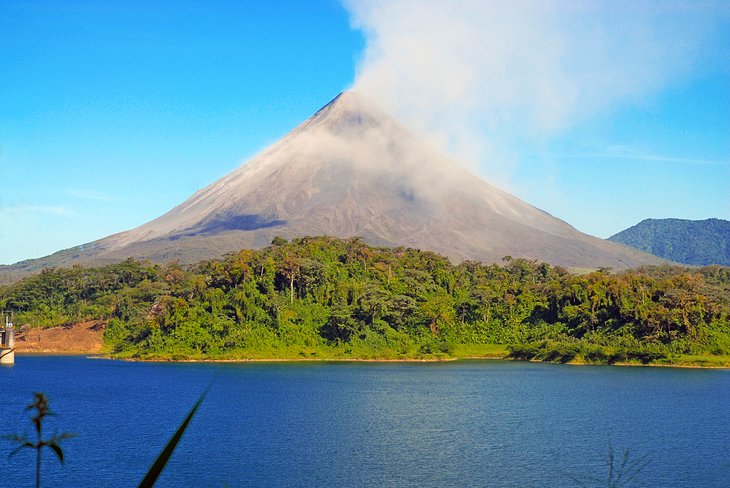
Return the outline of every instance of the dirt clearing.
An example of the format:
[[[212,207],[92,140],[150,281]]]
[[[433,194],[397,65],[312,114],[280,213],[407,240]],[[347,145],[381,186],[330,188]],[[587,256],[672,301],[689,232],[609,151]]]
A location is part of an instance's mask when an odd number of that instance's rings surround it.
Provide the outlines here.
[[[103,344],[103,335],[106,325],[106,321],[89,321],[71,325],[45,329],[37,328],[21,328],[16,332],[15,347],[17,353],[50,353],[73,354],[97,354],[102,352]]]

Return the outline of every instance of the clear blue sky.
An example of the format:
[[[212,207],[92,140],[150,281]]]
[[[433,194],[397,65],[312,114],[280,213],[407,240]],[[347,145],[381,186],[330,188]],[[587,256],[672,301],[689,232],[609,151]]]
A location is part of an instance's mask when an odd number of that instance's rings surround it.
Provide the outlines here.
[[[287,132],[352,83],[367,40],[361,31],[351,29],[349,12],[336,0],[248,1],[21,1],[0,0],[0,264],[37,257],[135,227],[156,217],[231,170]],[[715,64],[695,66],[692,72],[644,98],[613,107],[538,142],[530,139],[514,157],[507,186],[522,198],[589,233],[604,238],[647,217],[730,218],[730,67]],[[730,40],[726,22],[711,49],[726,50]]]

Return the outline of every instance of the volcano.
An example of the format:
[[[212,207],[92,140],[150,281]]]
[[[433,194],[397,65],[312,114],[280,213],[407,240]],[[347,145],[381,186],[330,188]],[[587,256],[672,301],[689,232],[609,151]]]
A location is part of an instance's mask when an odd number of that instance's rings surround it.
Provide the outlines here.
[[[654,257],[580,232],[564,222],[495,187],[463,168],[424,138],[419,137],[357,92],[342,93],[286,136],[231,173],[192,195],[189,199],[158,218],[139,227],[39,259],[26,261],[12,266],[18,271],[77,263],[104,264],[132,257],[162,262],[174,259],[187,263],[218,256],[242,248],[260,248],[269,245],[275,236],[288,238],[328,235],[344,238],[359,236],[374,245],[411,247],[438,252],[456,261],[475,260],[487,263],[498,262],[505,256],[522,257],[570,267],[611,267],[620,269],[659,261]]]

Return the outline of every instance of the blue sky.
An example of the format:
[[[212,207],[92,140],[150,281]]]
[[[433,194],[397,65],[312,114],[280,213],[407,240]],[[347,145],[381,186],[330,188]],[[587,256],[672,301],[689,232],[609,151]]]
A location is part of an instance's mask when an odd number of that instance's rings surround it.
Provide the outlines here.
[[[358,5],[372,8],[378,2],[298,1],[123,2],[99,1],[0,1],[0,264],[41,256],[137,226],[164,213],[202,187],[219,178],[283,135],[357,80],[374,87],[373,51],[388,48],[387,24]],[[485,177],[583,231],[604,238],[647,217],[730,218],[730,34],[727,11],[705,14],[701,29],[710,24],[712,31],[690,51],[694,60],[677,73],[665,70],[637,89],[565,119],[558,128],[522,131],[519,120],[489,132],[491,152],[478,151],[468,164]],[[400,115],[399,109],[384,94],[382,104]],[[437,14],[440,5],[428,2]]]

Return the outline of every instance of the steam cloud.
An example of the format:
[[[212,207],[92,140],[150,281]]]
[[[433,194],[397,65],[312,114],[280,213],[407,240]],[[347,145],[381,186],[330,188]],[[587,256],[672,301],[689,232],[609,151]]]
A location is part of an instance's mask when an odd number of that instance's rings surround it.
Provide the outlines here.
[[[513,159],[521,141],[543,141],[591,117],[625,103],[634,103],[689,74],[706,42],[710,41],[719,18],[727,18],[728,7],[720,3],[629,1],[562,1],[343,0],[354,27],[365,33],[366,47],[359,64],[354,89],[362,92],[415,129],[432,136],[451,154],[479,166],[487,177],[498,180],[510,177],[500,165]]]

